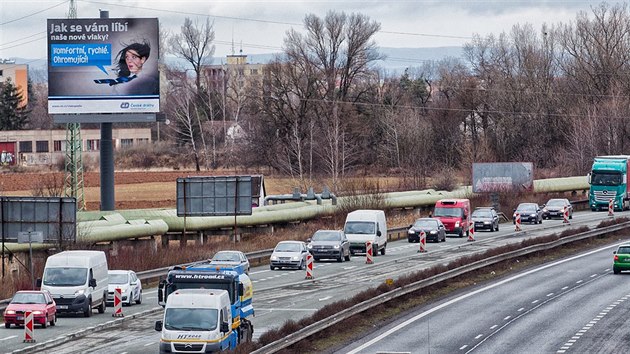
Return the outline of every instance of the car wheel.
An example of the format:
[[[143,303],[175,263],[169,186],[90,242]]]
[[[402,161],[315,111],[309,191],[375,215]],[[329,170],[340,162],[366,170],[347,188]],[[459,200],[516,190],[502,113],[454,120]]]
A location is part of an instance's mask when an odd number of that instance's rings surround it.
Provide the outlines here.
[[[90,317],[92,316],[91,299],[88,299],[88,303],[87,304],[86,309],[84,309],[84,317]]]
[[[572,212],[569,216],[569,219],[572,219],[573,215]]]
[[[306,263],[303,259],[302,262],[300,264],[299,269],[304,270],[306,269]]]
[[[50,321],[50,325],[53,326],[57,325],[56,324],[56,314],[54,314],[52,320]]]
[[[141,304],[142,302],[142,289],[139,294],[138,298],[135,302],[137,303],[135,304]]]
[[[498,222],[495,230],[496,231],[498,232],[499,230],[499,225]]]
[[[132,292],[129,297],[128,300],[127,306],[129,306],[129,307],[133,305],[133,301],[134,295],[133,297],[133,292]]]
[[[270,266],[270,270],[272,270],[272,271],[276,269],[276,267],[272,266]]]
[[[5,328],[7,328],[7,329],[11,327],[11,325],[12,324],[8,323],[5,322],[4,326],[5,324]]]
[[[413,240],[410,238],[408,238],[408,243],[413,243]]]
[[[42,328],[47,328],[48,320],[48,319],[46,316],[45,318],[42,324],[41,323]]]
[[[380,249],[381,255],[385,255],[386,253],[386,244],[387,246],[386,242],[384,246],[381,250]]]
[[[345,257],[345,260],[348,261],[352,260],[351,259],[351,254],[349,251]]]
[[[613,273],[616,274],[620,274],[620,269],[619,269],[615,267],[613,267]]]
[[[336,262],[343,262],[344,258],[343,256],[343,252],[340,252],[340,253],[336,260],[338,261]]]

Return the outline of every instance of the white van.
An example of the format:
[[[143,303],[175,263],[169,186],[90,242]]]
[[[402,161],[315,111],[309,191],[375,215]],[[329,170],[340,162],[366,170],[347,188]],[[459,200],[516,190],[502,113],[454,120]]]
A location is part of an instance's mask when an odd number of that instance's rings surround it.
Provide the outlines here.
[[[373,247],[373,254],[375,257],[380,249],[381,255],[385,255],[386,251],[388,232],[384,210],[357,210],[348,214],[345,222],[344,231],[350,243],[350,249],[351,253],[360,252],[365,253],[366,249],[365,245],[366,241],[372,241]]]
[[[42,279],[37,282],[41,284],[41,290],[48,290],[52,295],[56,303],[57,312],[78,312],[83,313],[85,317],[91,317],[93,308],[97,308],[99,313],[105,313],[108,286],[108,268],[106,256],[103,251],[66,251],[50,256],[47,259]]]
[[[199,353],[212,353],[232,349],[236,346],[236,338],[231,327],[232,317],[230,299],[226,290],[208,289],[180,289],[170,294],[167,299],[163,317],[163,321],[155,321],[155,331],[161,331],[160,346],[160,353],[190,352],[192,350]]]

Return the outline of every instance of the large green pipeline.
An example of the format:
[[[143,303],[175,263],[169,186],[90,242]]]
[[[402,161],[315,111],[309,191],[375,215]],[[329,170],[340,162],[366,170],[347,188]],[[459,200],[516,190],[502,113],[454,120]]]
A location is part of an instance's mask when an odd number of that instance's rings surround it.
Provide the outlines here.
[[[324,200],[323,204],[317,205],[315,201],[291,202],[254,208],[251,216],[225,216],[203,217],[178,217],[175,209],[141,209],[99,212],[101,211],[81,212],[77,213],[78,227],[78,240],[96,242],[111,241],[155,235],[161,235],[167,232],[200,231],[227,228],[232,228],[236,222],[239,227],[294,222],[311,219],[333,214],[343,206],[345,197],[339,197],[337,205],[332,205],[331,200]],[[432,206],[437,200],[445,198],[466,198],[473,195],[471,186],[466,186],[450,192],[430,189],[417,191],[382,193],[387,208]],[[574,191],[585,191],[590,188],[585,176],[534,180],[534,193],[544,193]],[[10,249],[23,249],[24,245],[11,245]]]

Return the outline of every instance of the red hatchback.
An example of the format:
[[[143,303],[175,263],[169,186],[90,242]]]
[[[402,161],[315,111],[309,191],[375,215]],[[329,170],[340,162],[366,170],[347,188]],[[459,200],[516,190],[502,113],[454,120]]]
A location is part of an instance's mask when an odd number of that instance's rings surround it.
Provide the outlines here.
[[[5,327],[10,328],[11,324],[18,325],[24,325],[24,313],[28,310],[32,312],[34,324],[40,324],[44,329],[49,322],[52,327],[56,322],[56,305],[50,293],[45,289],[40,291],[19,291],[15,293],[10,303],[5,310],[4,315]]]

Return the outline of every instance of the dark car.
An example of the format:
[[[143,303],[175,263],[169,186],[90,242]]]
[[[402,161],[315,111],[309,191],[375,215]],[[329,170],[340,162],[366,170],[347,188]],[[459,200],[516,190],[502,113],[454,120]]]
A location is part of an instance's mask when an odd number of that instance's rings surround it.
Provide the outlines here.
[[[486,229],[491,232],[495,231],[499,231],[499,217],[495,209],[491,207],[482,207],[475,209],[471,216],[473,224],[474,230],[477,231],[481,229]]]
[[[446,241],[446,231],[445,227],[442,222],[438,219],[434,218],[419,218],[409,227],[408,232],[408,242],[420,242],[420,234],[423,230],[425,233],[426,241],[433,241],[435,242]]]
[[[514,209],[513,219],[513,223],[515,223],[516,213],[520,213],[521,223],[528,222],[536,224],[537,223],[542,223],[543,217],[543,211],[541,207],[536,203],[520,203],[516,209]]]
[[[317,230],[311,238],[307,240],[307,247],[310,253],[312,254],[315,261],[326,258],[331,259],[335,259],[339,262],[342,262],[343,260],[350,261],[351,256],[350,249],[350,244],[345,234],[342,230]]]
[[[569,200],[565,198],[557,198],[553,199],[550,199],[547,203],[543,205],[543,218],[548,219],[555,217],[563,218],[564,210],[565,206],[568,210],[568,215],[569,219],[572,219],[573,213],[573,207]]]

